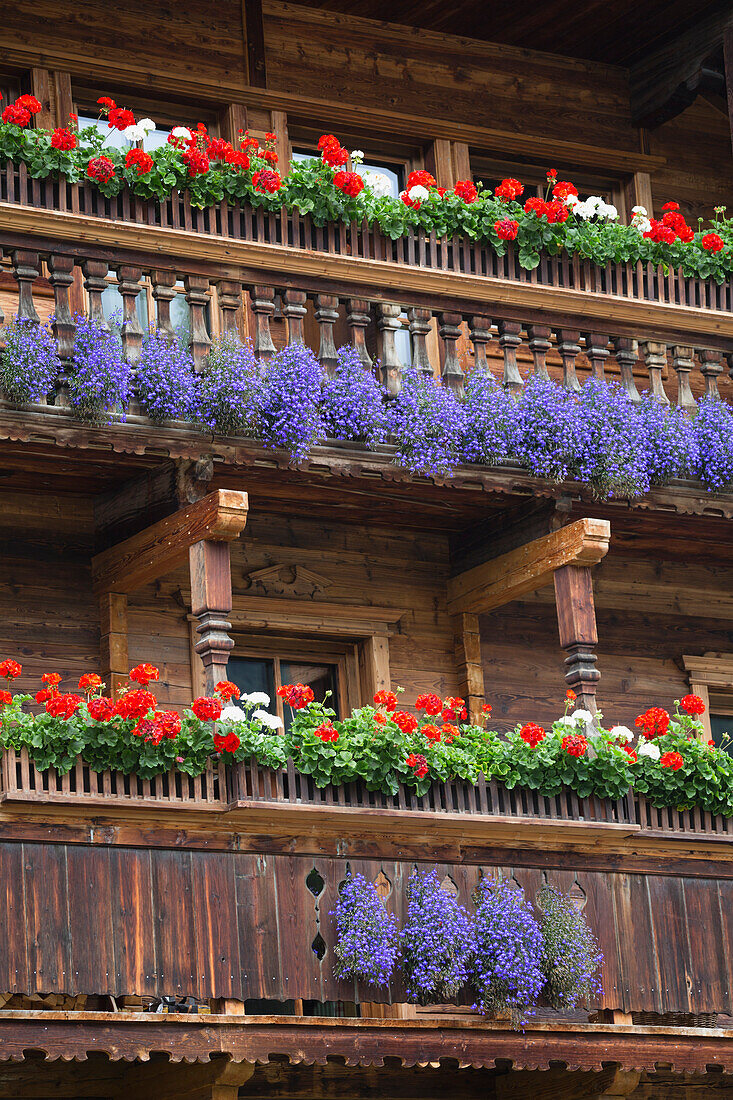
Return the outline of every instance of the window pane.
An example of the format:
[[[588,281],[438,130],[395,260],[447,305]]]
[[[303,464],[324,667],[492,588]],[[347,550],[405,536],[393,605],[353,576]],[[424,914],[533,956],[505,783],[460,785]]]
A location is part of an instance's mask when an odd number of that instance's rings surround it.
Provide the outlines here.
[[[251,694],[255,692],[263,692],[269,696],[271,704],[275,697],[274,661],[267,659],[236,657],[231,656],[227,665],[227,678],[237,686],[243,694]]]
[[[280,661],[280,668],[281,679],[283,684],[302,683],[311,687],[316,701],[325,702],[327,690],[331,692],[327,702],[328,706],[336,711],[339,718],[339,712],[337,692],[337,673],[336,666],[327,664],[318,665],[297,661]],[[291,710],[287,705],[284,709],[286,731],[290,727],[292,716]]]
[[[123,307],[123,300],[117,285],[110,282],[102,294],[102,305],[105,318],[109,321],[114,315],[118,315],[116,319],[121,322]],[[147,295],[142,287],[136,299],[136,313],[142,327],[146,331],[148,327]]]
[[[93,126],[105,137],[105,146],[128,149],[132,147],[132,143],[123,137],[122,132],[110,127],[106,118],[99,119],[89,116],[79,115],[78,122],[79,130]],[[143,142],[143,148],[149,152],[165,144],[171,129],[163,128],[157,128],[148,133]]]
[[[712,738],[716,746],[723,747],[728,753],[733,752],[733,715],[718,715],[710,713],[710,718]]]
[[[173,327],[179,339],[182,343],[186,343],[190,337],[190,307],[183,294],[178,294],[171,300],[170,307],[170,316]]]
[[[387,166],[373,163],[362,163],[358,170],[368,183],[370,174],[377,174],[384,177],[388,180],[390,187],[390,193],[394,198],[398,198],[401,190],[402,183],[401,179],[402,173],[394,169]]]

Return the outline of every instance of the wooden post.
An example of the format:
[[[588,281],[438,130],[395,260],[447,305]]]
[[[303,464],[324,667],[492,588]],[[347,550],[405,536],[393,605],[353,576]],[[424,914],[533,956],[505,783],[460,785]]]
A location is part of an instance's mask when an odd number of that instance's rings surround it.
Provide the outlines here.
[[[724,37],[724,63],[727,91],[727,98],[731,139],[733,146],[733,27],[728,27],[725,32]]]
[[[120,687],[127,682],[129,669],[127,613],[127,598],[126,594],[106,592],[100,596],[100,650],[101,676],[110,697],[115,699]]]
[[[596,687],[600,674],[595,667],[597,657],[592,651],[598,642],[591,572],[590,566],[567,565],[555,570],[554,577],[557,615],[561,647],[567,652],[565,678],[568,685],[577,693],[577,707],[596,713]]]
[[[206,694],[213,694],[217,681],[225,680],[229,653],[234,644],[228,633],[231,627],[228,617],[232,609],[232,593],[229,543],[206,539],[193,544],[189,549],[192,614],[199,620],[196,630],[200,637],[194,648],[201,658],[205,671]]]
[[[481,642],[478,615],[467,613],[454,616],[454,621],[457,667],[459,678],[459,693],[466,701],[469,721],[474,724],[480,724],[483,714],[482,709],[485,699],[484,673],[481,657]]]

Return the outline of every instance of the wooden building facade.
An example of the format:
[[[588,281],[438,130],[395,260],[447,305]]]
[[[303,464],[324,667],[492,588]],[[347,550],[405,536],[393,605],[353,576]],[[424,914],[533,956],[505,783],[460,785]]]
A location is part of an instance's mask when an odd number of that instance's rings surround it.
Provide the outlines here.
[[[0,889],[6,921],[0,949],[0,1096],[282,1098],[415,1096],[717,1098],[733,1095],[733,866],[731,825],[701,812],[658,811],[641,801],[506,799],[493,787],[381,801],[358,791],[323,795],[299,777],[215,766],[193,783],[99,781],[82,765],[59,785],[5,753],[0,806]],[[100,671],[112,690],[143,660],[161,668],[157,700],[179,710],[240,661],[260,660],[273,688],[305,668],[329,678],[342,713],[399,684],[409,707],[421,692],[466,696],[473,716],[489,701],[500,731],[529,719],[551,724],[569,683],[585,704],[630,727],[640,710],[698,692],[718,725],[733,717],[733,495],[678,481],[636,500],[597,501],[581,483],[541,481],[515,465],[460,468],[452,477],[412,477],[384,451],[323,444],[299,465],[251,440],[207,435],[182,422],[154,425],[135,402],[110,425],[79,424],[60,390],[56,403],[17,408],[0,396],[0,655],[18,657],[27,691],[52,667],[70,688],[83,672]],[[232,0],[113,4],[18,0],[0,21],[0,86],[4,102],[25,91],[42,101],[41,125],[94,116],[104,93],[167,126],[201,121],[224,138],[275,131],[282,171],[331,130],[402,187],[408,171],[426,167],[442,186],[514,175],[540,190],[548,167],[614,202],[626,221],[637,203],[654,212],[675,198],[693,223],[733,199],[733,27],[728,4],[621,3],[574,11],[554,0],[502,12],[471,3]],[[603,374],[682,402],[712,391],[733,402],[733,287],[675,275],[645,276],[549,258],[530,276],[473,245],[385,238],[357,225],[316,229],[304,218],[140,202],[125,194],[104,202],[83,182],[67,189],[0,166],[0,309],[56,319],[58,342],[69,341],[71,312],[99,312],[108,286],[116,288],[128,323],[185,299],[194,356],[205,357],[211,335],[233,330],[260,349],[306,341],[324,362],[346,341],[399,373],[403,345],[441,372],[483,364],[506,378],[544,364],[553,378]],[[467,1003],[433,1011],[409,1005],[399,983],[381,995],[333,978],[332,908],[346,870],[361,871],[399,908],[414,864],[436,866],[466,902],[481,874],[512,876],[530,898],[548,881],[577,896],[604,950],[604,996],[582,1013],[541,1012],[522,1033],[476,1015]],[[127,325],[128,352],[143,330]]]

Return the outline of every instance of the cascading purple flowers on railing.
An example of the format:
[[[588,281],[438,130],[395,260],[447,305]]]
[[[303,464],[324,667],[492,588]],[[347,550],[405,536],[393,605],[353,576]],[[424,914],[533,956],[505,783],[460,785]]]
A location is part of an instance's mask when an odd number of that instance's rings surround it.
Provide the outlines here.
[[[426,1004],[441,1001],[452,1001],[467,983],[474,949],[474,934],[470,917],[452,892],[441,883],[436,871],[421,872],[415,868],[407,884],[407,920],[400,934],[402,965],[405,976],[408,1000]]]

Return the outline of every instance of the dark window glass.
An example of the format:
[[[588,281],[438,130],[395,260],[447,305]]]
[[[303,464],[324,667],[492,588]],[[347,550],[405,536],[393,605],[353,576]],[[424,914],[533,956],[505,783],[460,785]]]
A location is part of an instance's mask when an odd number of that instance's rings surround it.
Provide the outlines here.
[[[724,748],[729,753],[733,752],[733,715],[718,715],[710,713],[710,721],[712,734],[712,738],[716,746]]]
[[[227,666],[227,677],[236,684],[242,694],[251,694],[255,692],[265,692],[273,704],[275,695],[274,661],[266,659],[238,657],[230,657]]]
[[[332,708],[338,713],[337,686],[337,677],[336,666],[327,664],[318,665],[297,661],[281,661],[280,666],[282,684],[302,683],[311,687],[316,701],[323,702],[326,698],[326,692],[331,692],[328,701],[328,706]],[[286,706],[284,711],[285,717],[285,729],[289,728],[292,717],[291,709]]]

